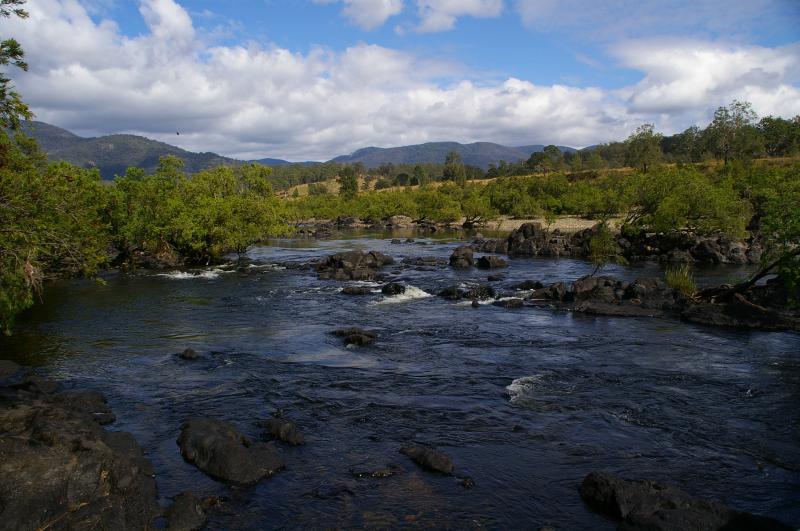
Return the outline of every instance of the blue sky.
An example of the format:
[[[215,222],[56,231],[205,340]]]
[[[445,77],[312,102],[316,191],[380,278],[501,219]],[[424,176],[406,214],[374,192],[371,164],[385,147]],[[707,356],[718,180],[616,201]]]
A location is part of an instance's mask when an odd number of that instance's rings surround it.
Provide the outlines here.
[[[38,0],[29,2],[30,20],[8,22],[28,54],[31,71],[14,79],[40,119],[86,134],[132,132],[180,144],[185,148],[243,157],[327,158],[368,145],[388,146],[435,140],[494,141],[507,144],[556,143],[580,146],[622,138],[646,121],[668,134],[707,120],[715,108],[736,98],[751,101],[759,115],[800,115],[800,3],[795,0],[758,0],[734,2],[718,0],[653,0],[602,2],[573,0]]]

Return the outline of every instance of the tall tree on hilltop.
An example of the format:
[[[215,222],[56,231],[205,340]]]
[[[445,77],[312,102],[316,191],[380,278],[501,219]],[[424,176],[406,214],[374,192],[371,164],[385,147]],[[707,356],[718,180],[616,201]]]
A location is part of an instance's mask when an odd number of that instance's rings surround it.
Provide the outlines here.
[[[443,172],[443,176],[445,180],[449,180],[454,182],[460,186],[466,186],[466,171],[461,157],[458,152],[454,151],[448,153],[445,162],[445,166]]]
[[[654,124],[643,124],[637,128],[635,132],[629,136],[626,142],[626,162],[629,166],[642,169],[643,173],[647,173],[648,169],[660,161],[663,155],[661,148],[661,144],[662,134],[654,132]]]

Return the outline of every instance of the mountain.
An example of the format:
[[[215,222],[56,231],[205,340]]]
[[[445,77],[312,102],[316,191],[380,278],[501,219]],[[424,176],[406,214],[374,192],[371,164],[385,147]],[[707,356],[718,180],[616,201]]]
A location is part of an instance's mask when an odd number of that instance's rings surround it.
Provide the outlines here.
[[[463,144],[452,142],[434,142],[422,144],[389,148],[370,147],[357,150],[351,154],[334,158],[331,162],[351,163],[360,162],[370,169],[385,163],[400,164],[413,164],[429,162],[434,163],[443,163],[448,153],[454,151],[460,154],[465,164],[477,166],[485,170],[491,164],[496,164],[503,160],[507,162],[515,162],[522,159],[528,159],[533,152],[542,151],[545,145],[535,145],[512,147],[486,142]],[[575,152],[574,148],[559,146],[562,151]]]
[[[46,152],[50,160],[64,160],[79,166],[90,168],[97,167],[103,179],[111,179],[116,175],[124,174],[127,168],[133,166],[140,167],[151,173],[156,167],[160,156],[173,155],[184,160],[187,171],[192,172],[224,164],[235,164],[239,161],[212,153],[193,153],[171,145],[136,135],[118,134],[87,138],[78,136],[64,129],[42,122],[35,121],[25,127],[25,133],[36,139],[41,149]]]

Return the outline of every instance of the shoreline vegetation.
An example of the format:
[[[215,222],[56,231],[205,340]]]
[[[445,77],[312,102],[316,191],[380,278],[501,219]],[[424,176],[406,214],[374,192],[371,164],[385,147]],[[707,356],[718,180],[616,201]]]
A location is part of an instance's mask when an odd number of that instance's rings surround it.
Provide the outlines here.
[[[406,187],[363,191],[364,184],[392,168],[367,169],[357,164],[339,166],[336,181],[309,185],[309,195],[281,197],[274,192],[275,169],[256,164],[217,167],[187,175],[179,158],[163,156],[152,175],[133,167],[110,183],[103,182],[96,171],[61,162],[48,162],[33,140],[22,135],[0,134],[0,287],[0,328],[11,334],[15,317],[37,301],[48,278],[68,276],[93,276],[104,267],[126,269],[218,264],[227,253],[244,253],[248,246],[279,236],[325,236],[333,227],[415,227],[426,232],[452,226],[472,230],[517,231],[533,219],[558,239],[580,232],[587,241],[565,254],[592,260],[599,268],[606,263],[655,259],[668,262],[748,263],[761,265],[756,280],[777,273],[792,293],[800,278],[800,161],[787,156],[800,150],[800,119],[781,122],[789,128],[779,142],[770,136],[772,117],[757,123],[748,103],[736,102],[718,111],[708,128],[695,131],[694,155],[682,162],[670,162],[662,149],[665,138],[644,126],[612,150],[632,167],[614,170],[609,146],[596,148],[591,155],[610,168],[575,172],[575,155],[550,146],[501,175],[490,167],[484,182],[452,152],[445,164],[412,170],[416,178],[394,177]],[[559,256],[565,252],[538,252],[534,255]],[[776,154],[774,159],[755,159],[762,154]]]

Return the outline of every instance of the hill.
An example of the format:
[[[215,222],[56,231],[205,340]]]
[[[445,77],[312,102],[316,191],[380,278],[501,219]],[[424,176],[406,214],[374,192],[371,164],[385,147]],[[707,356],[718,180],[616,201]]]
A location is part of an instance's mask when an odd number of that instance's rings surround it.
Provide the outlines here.
[[[350,163],[361,162],[368,168],[374,168],[385,163],[399,164],[436,163],[444,163],[448,152],[455,151],[460,154],[464,163],[486,169],[492,164],[496,164],[503,160],[509,162],[514,162],[530,158],[531,153],[543,150],[544,145],[535,145],[512,147],[486,142],[463,144],[455,142],[433,142],[422,144],[389,148],[370,147],[357,150],[351,154],[333,158],[332,162]],[[575,152],[573,148],[562,146],[558,146],[563,152]]]

